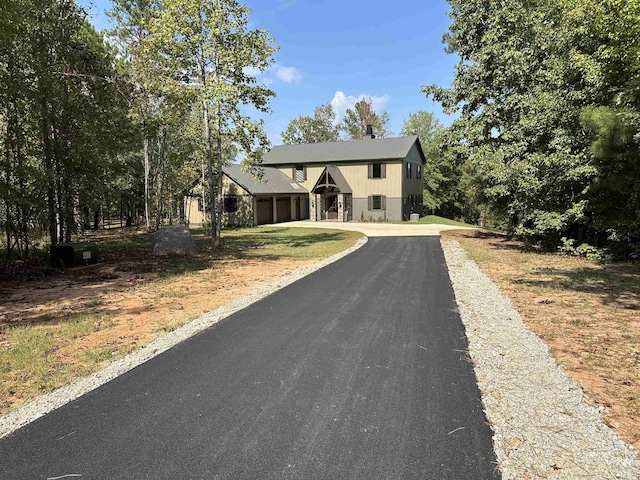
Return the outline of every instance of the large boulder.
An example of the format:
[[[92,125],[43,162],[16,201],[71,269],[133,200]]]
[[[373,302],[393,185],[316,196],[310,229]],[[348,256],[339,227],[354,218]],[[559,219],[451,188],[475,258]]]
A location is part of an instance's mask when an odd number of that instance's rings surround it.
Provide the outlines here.
[[[175,225],[162,227],[155,232],[153,242],[154,247],[153,254],[164,255],[172,253],[192,253],[196,251],[196,246],[188,228],[184,225]]]

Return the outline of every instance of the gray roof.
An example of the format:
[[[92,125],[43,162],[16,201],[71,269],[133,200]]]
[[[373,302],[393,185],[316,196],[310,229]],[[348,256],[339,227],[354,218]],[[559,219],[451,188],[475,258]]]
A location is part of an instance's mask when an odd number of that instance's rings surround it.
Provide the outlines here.
[[[423,153],[418,137],[414,136],[344,141],[320,143],[275,146],[270,151],[263,155],[263,165],[286,165],[300,163],[317,163],[401,159],[407,156],[413,145],[417,143],[419,150]]]
[[[321,175],[313,188],[313,192],[320,184],[325,176],[325,172],[329,173],[340,193],[352,193],[352,191],[339,169],[335,166],[327,166]]]
[[[257,169],[262,171],[263,175],[261,179],[257,178],[252,172],[247,172],[243,171],[243,165],[233,165],[223,166],[223,173],[251,194],[305,194],[309,192],[277,169],[272,167],[264,167]]]

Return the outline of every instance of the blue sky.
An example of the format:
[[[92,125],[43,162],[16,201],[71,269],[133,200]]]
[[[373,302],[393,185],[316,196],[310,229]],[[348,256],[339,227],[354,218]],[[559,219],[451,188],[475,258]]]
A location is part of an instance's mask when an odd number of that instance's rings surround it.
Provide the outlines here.
[[[273,89],[277,96],[271,100],[272,113],[264,117],[266,133],[274,146],[281,143],[280,135],[292,119],[305,115],[312,115],[315,106],[331,102],[340,117],[362,96],[372,97],[375,111],[389,113],[392,133],[398,135],[408,114],[422,109],[432,112],[447,126],[453,119],[443,114],[439,106],[426,98],[419,90],[425,84],[435,84],[446,87],[451,85],[457,56],[445,53],[441,40],[449,25],[446,0],[397,0],[393,2],[374,0],[355,2],[344,0],[244,0],[253,11],[250,17],[251,28],[267,29],[280,49],[275,55],[275,65],[259,78]],[[92,23],[99,29],[110,27],[104,11],[110,8],[110,0],[78,0],[79,4],[89,11]]]

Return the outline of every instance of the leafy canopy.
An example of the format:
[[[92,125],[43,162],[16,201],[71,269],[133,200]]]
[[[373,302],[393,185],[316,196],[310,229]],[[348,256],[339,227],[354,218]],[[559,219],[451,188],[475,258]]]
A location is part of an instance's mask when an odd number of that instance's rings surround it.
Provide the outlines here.
[[[369,97],[364,97],[355,104],[353,109],[347,109],[340,127],[347,139],[360,139],[364,138],[367,125],[372,125],[374,134],[378,137],[387,137],[393,135],[389,129],[389,115],[386,111],[381,114],[376,113],[372,107],[372,99]]]
[[[339,134],[339,129],[335,122],[335,113],[331,105],[328,103],[316,107],[312,117],[306,116],[302,116],[291,121],[286,129],[282,134],[282,139],[285,144],[297,144],[310,143],[333,142],[338,140]]]

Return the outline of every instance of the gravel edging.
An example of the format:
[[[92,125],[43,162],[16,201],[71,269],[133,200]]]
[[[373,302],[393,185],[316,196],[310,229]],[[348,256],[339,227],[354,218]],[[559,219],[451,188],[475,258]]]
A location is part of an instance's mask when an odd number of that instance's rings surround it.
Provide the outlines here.
[[[623,442],[604,422],[601,415],[604,410],[590,405],[582,390],[552,358],[546,345],[527,326],[509,300],[466,254],[457,241],[441,239],[457,304],[469,344],[469,351],[478,381],[487,418],[494,433],[493,440],[499,469],[504,479],[575,479],[579,478],[600,479],[640,479],[640,463],[637,450]]]
[[[42,416],[70,402],[110,381],[187,339],[214,325],[223,319],[264,298],[282,288],[340,259],[365,245],[369,239],[365,237],[356,242],[354,246],[320,261],[298,269],[255,291],[218,308],[153,341],[148,345],[127,355],[96,372],[57,389],[0,418],[0,439]]]

